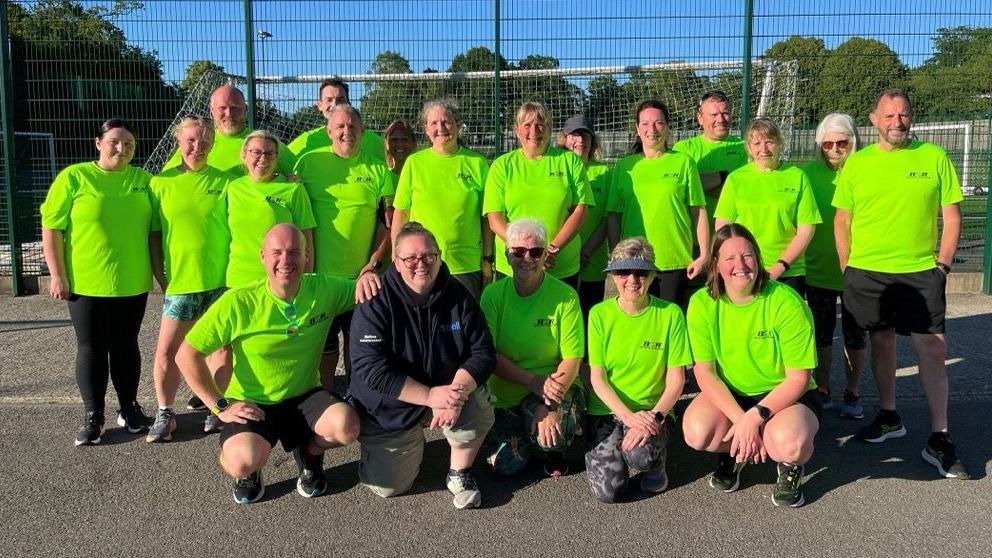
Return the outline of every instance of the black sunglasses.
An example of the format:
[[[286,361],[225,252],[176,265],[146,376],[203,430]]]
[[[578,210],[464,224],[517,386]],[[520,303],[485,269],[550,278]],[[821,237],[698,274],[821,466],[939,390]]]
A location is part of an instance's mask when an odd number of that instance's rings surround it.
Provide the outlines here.
[[[507,247],[507,254],[516,258],[523,258],[527,255],[529,255],[531,259],[538,259],[545,253],[545,248],[541,247],[533,247],[529,248],[525,247]]]
[[[647,270],[616,270],[611,273],[619,277],[626,277],[632,275],[638,278],[646,278],[651,272]]]

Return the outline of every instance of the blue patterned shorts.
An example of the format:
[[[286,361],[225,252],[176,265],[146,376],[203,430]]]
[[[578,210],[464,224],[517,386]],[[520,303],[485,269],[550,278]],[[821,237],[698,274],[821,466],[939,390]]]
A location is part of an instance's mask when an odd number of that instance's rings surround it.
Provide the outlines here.
[[[202,315],[211,304],[225,292],[225,286],[216,289],[195,293],[172,295],[165,295],[163,303],[163,316],[178,321],[193,321]]]

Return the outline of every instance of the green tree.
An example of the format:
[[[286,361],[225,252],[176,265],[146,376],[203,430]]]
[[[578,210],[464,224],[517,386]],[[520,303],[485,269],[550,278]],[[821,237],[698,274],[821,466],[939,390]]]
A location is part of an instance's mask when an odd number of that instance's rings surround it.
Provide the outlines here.
[[[548,110],[557,129],[566,119],[574,114],[587,112],[587,97],[585,91],[562,76],[558,75],[535,75],[537,76],[516,77],[504,82],[505,96],[508,104],[507,109],[511,111],[524,102],[533,101],[541,102]],[[520,60],[517,65],[517,70],[554,70],[560,68],[560,60],[550,56],[532,54]]]
[[[878,92],[886,88],[906,87],[908,69],[900,60],[897,54],[887,45],[879,40],[851,37],[831,52],[824,67],[822,80],[817,92],[822,112],[840,111],[848,113],[864,124],[868,121],[867,114],[871,111]]]
[[[989,112],[992,89],[992,28],[975,28],[962,26],[953,28],[940,28],[934,40],[934,55],[911,73],[910,81],[913,94],[914,109],[918,114],[939,115],[951,115],[985,113]]]
[[[180,82],[179,87],[186,95],[201,82],[204,75],[209,73],[220,74],[225,74],[225,68],[209,60],[200,59],[194,61],[187,66],[183,80]]]
[[[364,121],[367,128],[380,132],[394,119],[403,119],[409,122],[414,120],[422,102],[422,83],[415,81],[371,81],[367,87],[360,101]],[[387,50],[379,53],[371,64],[370,74],[409,74],[414,73],[410,64],[399,52]]]
[[[489,147],[493,140],[493,108],[494,80],[486,79],[466,79],[456,76],[447,83],[444,92],[458,102],[463,119],[463,129],[461,136],[465,143],[479,148],[483,151],[492,151]],[[494,71],[496,60],[495,52],[484,46],[476,46],[453,57],[447,72],[458,73]],[[500,94],[504,101],[499,110],[505,127],[509,108],[505,94]],[[508,70],[513,67],[500,55],[498,63],[501,70]],[[499,150],[503,149],[501,140]]]
[[[822,78],[830,52],[825,46],[823,39],[818,37],[808,37],[792,36],[774,44],[765,51],[763,57],[768,60],[777,61],[797,60],[799,65],[796,93],[796,115],[797,123],[815,124],[829,110],[825,110],[817,93],[823,85]]]

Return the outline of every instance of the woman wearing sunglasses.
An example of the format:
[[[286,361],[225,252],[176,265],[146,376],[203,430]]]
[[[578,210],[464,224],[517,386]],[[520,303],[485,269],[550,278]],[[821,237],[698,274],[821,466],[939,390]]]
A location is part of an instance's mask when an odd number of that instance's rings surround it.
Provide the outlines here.
[[[815,131],[816,152],[814,160],[803,168],[811,181],[812,191],[824,222],[818,226],[806,251],[807,283],[806,298],[813,315],[818,359],[815,376],[823,409],[830,409],[833,405],[829,385],[829,378],[832,365],[832,345],[835,326],[837,301],[842,298],[844,284],[835,243],[833,228],[835,209],[832,205],[836,178],[850,154],[857,150],[859,143],[856,124],[851,116],[841,113],[832,113],[825,116]],[[863,409],[859,402],[859,382],[865,359],[866,332],[857,326],[852,316],[842,304],[841,312],[845,351],[846,387],[839,415],[844,418],[859,419],[863,417]]]
[[[571,151],[557,147],[549,147],[551,119],[547,109],[538,102],[526,102],[518,110],[516,116],[516,133],[521,147],[494,159],[487,177],[483,200],[483,211],[495,236],[496,271],[509,276],[513,270],[505,255],[507,222],[523,218],[534,218],[543,224],[549,236],[549,242],[546,247],[545,265],[552,275],[563,280],[574,288],[578,288],[581,240],[578,233],[585,219],[587,205],[595,204],[582,161]]]
[[[676,303],[685,308],[687,281],[703,272],[708,255],[710,233],[701,181],[695,162],[688,155],[668,150],[667,139],[669,124],[669,111],[661,101],[649,99],[639,103],[635,112],[635,121],[638,138],[632,154],[618,161],[612,174],[612,181],[607,210],[611,213],[608,221],[610,246],[614,246],[620,238],[643,236],[659,250],[657,264],[660,270],[654,284],[653,293],[661,299]],[[693,258],[692,245],[694,236],[700,248],[700,256]]]
[[[657,274],[653,247],[642,237],[624,239],[614,248],[607,268],[619,295],[592,307],[588,325],[591,392],[588,401],[588,420],[585,432],[588,450],[585,459],[590,489],[595,499],[609,503],[616,501],[627,485],[629,467],[642,471],[640,486],[646,492],[663,492],[669,483],[666,470],[667,446],[676,418],[672,410],[682,393],[685,377],[685,366],[692,362],[684,317],[678,306],[651,296],[648,291]]]
[[[481,305],[493,337],[497,355],[496,368],[488,383],[495,409],[495,423],[482,448],[482,453],[497,473],[510,476],[522,470],[535,452],[544,455],[544,472],[555,477],[567,473],[564,451],[572,441],[585,410],[584,388],[577,377],[585,346],[582,316],[577,294],[572,288],[545,271],[547,256],[547,232],[543,225],[535,220],[521,219],[510,223],[506,228],[506,256],[514,275],[497,281],[486,288],[481,299]]]
[[[695,360],[694,373],[701,392],[684,412],[683,429],[686,443],[697,450],[718,453],[718,465],[709,482],[712,488],[728,493],[738,489],[741,470],[746,463],[760,463],[770,459],[778,464],[778,478],[771,496],[775,506],[800,507],[804,502],[802,484],[804,465],[812,455],[821,409],[810,372],[816,365],[812,318],[802,298],[792,289],[770,278],[754,236],[740,224],[727,224],[716,231],[706,286],[691,297],[687,321],[692,352]]]
[[[748,164],[730,173],[722,191],[715,212],[717,230],[728,223],[740,223],[752,232],[771,265],[767,269],[772,279],[781,281],[796,290],[801,296],[805,294],[805,280],[806,270],[804,253],[821,218],[807,176],[800,168],[780,160],[784,138],[775,122],[766,118],[757,118],[749,124],[745,138],[745,144],[750,160]]]

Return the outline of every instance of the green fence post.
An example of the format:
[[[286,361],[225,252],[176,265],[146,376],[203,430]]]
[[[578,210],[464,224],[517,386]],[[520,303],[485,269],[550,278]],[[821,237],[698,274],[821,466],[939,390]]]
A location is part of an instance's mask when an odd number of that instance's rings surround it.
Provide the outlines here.
[[[247,126],[251,129],[255,129],[255,107],[256,89],[254,59],[254,36],[253,11],[252,0],[244,0],[244,34],[246,66],[246,82]]]
[[[992,193],[992,111],[989,114],[989,124],[988,170],[986,186],[986,218],[984,238],[983,263],[983,281],[982,292],[987,295],[992,294],[992,214],[989,210],[988,200]]]
[[[494,0],[494,76],[493,99],[493,125],[495,141],[493,156],[494,159],[501,154],[502,141],[501,96],[501,84],[500,80],[501,64],[500,65],[501,57],[500,32],[501,22],[500,13],[501,11],[500,0]]]
[[[5,218],[8,224],[7,230],[10,249],[11,285],[13,296],[20,296],[24,291],[21,274],[20,253],[14,207],[14,190],[15,186],[14,155],[15,150],[13,125],[10,117],[12,113],[11,68],[9,31],[7,17],[8,0],[0,0],[0,38],[2,42],[0,56],[0,118],[2,123],[3,161],[3,180],[6,185],[4,200],[6,205]]]
[[[752,49],[753,37],[752,33],[753,19],[753,0],[744,0],[744,32],[743,55],[741,111],[740,116],[740,127],[742,134],[749,122],[750,116],[750,94],[752,62]]]

